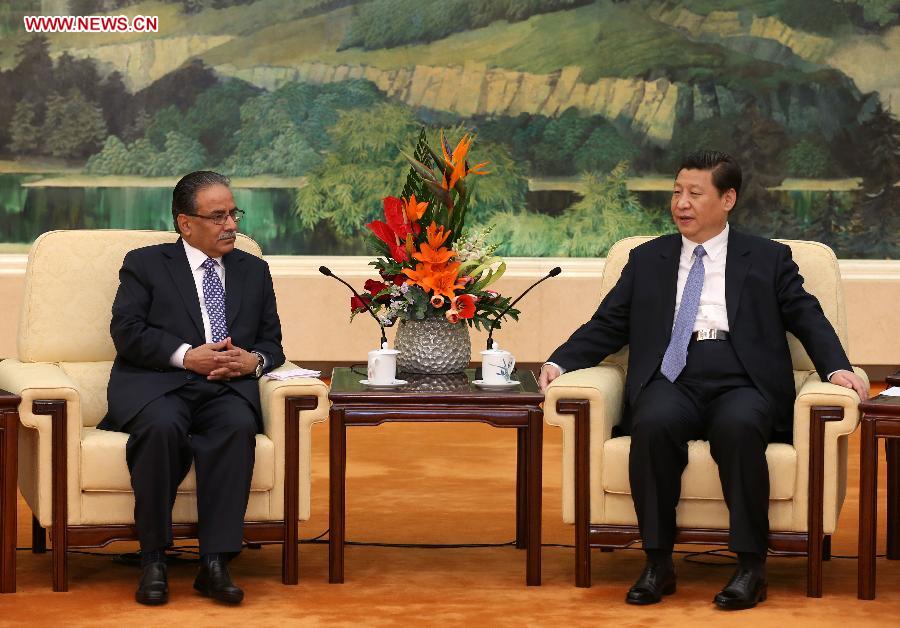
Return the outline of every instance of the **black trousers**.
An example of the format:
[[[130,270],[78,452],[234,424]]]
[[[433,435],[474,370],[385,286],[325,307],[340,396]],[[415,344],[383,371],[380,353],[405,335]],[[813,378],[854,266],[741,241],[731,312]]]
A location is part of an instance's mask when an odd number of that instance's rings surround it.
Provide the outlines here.
[[[672,551],[676,529],[676,509],[681,493],[681,476],[688,463],[688,440],[708,440],[713,458],[718,466],[719,476],[728,508],[730,525],[729,548],[733,551],[763,554],[767,551],[769,480],[765,451],[772,434],[774,414],[770,405],[754,386],[741,365],[729,341],[692,341],[689,347],[687,365],[674,384],[658,374],[639,395],[631,412],[631,440],[629,470],[633,500],[645,549]]]
[[[198,520],[198,534],[201,553],[238,553],[242,546],[243,521],[248,501],[255,456],[255,439],[257,424],[253,406],[225,385],[198,377],[184,386],[149,403],[123,428],[129,435],[126,454],[135,500],[135,521],[142,551],[160,550],[172,544],[172,511],[178,486],[187,474],[193,461],[196,467]]]

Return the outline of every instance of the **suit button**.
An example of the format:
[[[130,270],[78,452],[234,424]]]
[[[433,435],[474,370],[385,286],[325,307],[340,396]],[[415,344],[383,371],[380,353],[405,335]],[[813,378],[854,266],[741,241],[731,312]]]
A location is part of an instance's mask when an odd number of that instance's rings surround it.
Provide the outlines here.
[[[186,379],[190,381],[195,379],[195,374],[191,373],[189,373],[186,375]]]

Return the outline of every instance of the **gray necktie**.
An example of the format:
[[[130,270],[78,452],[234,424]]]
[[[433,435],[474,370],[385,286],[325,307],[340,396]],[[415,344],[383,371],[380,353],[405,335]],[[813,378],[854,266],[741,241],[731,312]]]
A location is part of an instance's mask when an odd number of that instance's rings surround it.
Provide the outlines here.
[[[217,343],[227,337],[227,328],[225,312],[225,294],[224,289],[216,269],[218,264],[213,258],[207,258],[202,264],[205,269],[202,282],[204,300],[211,327],[212,341]]]
[[[694,261],[690,269],[683,292],[671,338],[663,358],[660,371],[669,381],[674,382],[685,367],[687,354],[687,349],[696,319],[705,276],[705,271],[702,257],[706,254],[703,246],[698,246],[693,250]]]

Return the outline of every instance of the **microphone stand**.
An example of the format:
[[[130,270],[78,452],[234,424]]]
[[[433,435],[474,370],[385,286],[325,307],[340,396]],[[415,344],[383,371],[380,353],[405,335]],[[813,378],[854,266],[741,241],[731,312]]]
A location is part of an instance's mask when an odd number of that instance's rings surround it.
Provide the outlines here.
[[[561,268],[557,266],[550,270],[547,275],[535,282],[505,308],[492,322],[490,327],[486,345],[486,350],[491,350],[493,342],[492,339],[492,334],[496,325],[506,314],[512,307],[535,287],[544,281],[561,273]]]
[[[330,269],[325,266],[319,266],[319,272],[325,276],[334,278],[349,288],[354,295],[365,305],[366,309],[380,327],[381,333],[381,341],[380,348],[384,348],[387,344],[387,339],[384,325],[374,312],[369,303],[359,295],[359,293],[348,283],[334,274]]]

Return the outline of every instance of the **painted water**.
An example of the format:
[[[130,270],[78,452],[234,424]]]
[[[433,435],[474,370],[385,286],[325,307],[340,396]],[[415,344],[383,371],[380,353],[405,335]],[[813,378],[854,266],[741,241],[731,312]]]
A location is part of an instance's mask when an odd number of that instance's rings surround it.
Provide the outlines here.
[[[172,230],[171,189],[167,187],[128,186],[118,187],[84,186],[62,187],[33,185],[48,175],[16,174],[0,174],[0,247],[7,251],[25,252],[29,244],[43,232],[58,229],[135,229]],[[237,205],[247,211],[240,230],[256,240],[267,255],[364,255],[368,253],[363,238],[338,237],[323,223],[311,231],[301,229],[294,210],[294,187],[235,187],[233,191]],[[540,189],[529,193],[526,200],[529,210],[556,215],[581,197],[571,189]],[[814,190],[779,190],[777,194],[786,207],[792,207],[799,225],[810,220],[812,209],[826,192]],[[667,211],[670,193],[666,190],[641,190],[635,192],[644,207]],[[835,192],[838,203],[848,207],[852,202],[851,191]]]

